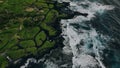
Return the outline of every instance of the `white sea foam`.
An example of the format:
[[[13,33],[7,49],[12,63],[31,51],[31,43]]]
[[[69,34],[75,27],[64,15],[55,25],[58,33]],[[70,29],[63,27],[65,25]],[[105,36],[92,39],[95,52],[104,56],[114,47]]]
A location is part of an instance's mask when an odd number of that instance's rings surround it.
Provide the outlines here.
[[[64,53],[71,53],[72,51],[73,55],[73,68],[90,68],[90,67],[94,68],[101,66],[102,68],[106,68],[102,62],[102,56],[101,58],[102,52],[106,47],[105,44],[106,46],[106,41],[101,41],[106,39],[104,38],[108,38],[106,37],[97,33],[98,32],[87,23],[84,22],[90,21],[90,20],[95,18],[97,13],[102,14],[106,11],[108,10],[112,10],[114,7],[110,5],[104,5],[97,2],[91,2],[88,0],[81,1],[77,1],[73,0],[74,1],[66,0],[67,2],[70,2],[70,7],[69,7],[71,10],[83,13],[88,13],[88,16],[87,17],[81,16],[74,17],[73,19],[61,20],[62,28],[62,34],[65,39],[64,44],[66,45],[63,49]],[[76,29],[73,25],[70,24],[77,24],[79,26],[89,27],[91,28],[87,30],[87,29],[80,27]],[[62,1],[64,2],[64,1],[65,0],[58,0],[62,2]],[[91,55],[94,54],[94,57]],[[83,44],[80,43],[83,42]]]
[[[45,65],[47,66],[44,68],[59,68],[58,65],[57,65],[51,61],[50,60],[46,60]]]
[[[26,63],[19,68],[26,68],[29,64],[30,62],[37,63],[37,60],[33,58],[28,58],[30,59],[27,59]]]
[[[73,63],[75,63],[73,66],[73,68],[95,68],[96,67],[97,68],[98,64],[98,63],[92,56],[88,55],[87,55],[83,54],[85,55],[80,55],[80,56],[76,58],[77,57],[73,57]],[[78,62],[78,60],[79,60],[79,61]]]

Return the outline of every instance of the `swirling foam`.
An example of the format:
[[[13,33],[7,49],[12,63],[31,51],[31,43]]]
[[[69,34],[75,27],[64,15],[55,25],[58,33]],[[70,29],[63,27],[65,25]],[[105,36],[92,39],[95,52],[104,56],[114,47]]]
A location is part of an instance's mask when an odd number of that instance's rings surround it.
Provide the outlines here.
[[[73,19],[61,20],[62,28],[62,34],[65,39],[64,44],[67,45],[63,48],[63,52],[67,54],[72,53],[73,53],[73,68],[91,68],[89,67],[95,68],[99,67],[106,68],[102,62],[102,56],[101,58],[102,51],[106,48],[105,44],[106,46],[106,41],[102,42],[100,41],[106,40],[104,39],[108,37],[98,34],[97,31],[93,28],[92,28],[89,22],[87,22],[95,18],[97,13],[102,14],[106,11],[108,10],[112,10],[114,7],[110,5],[104,5],[97,2],[90,2],[89,0],[81,1],[77,1],[63,0],[59,0],[60,2],[64,1],[66,2],[70,2],[70,4],[69,8],[74,11],[76,11],[82,13],[87,13],[88,15],[87,17],[81,16],[74,17]],[[77,26],[81,26],[77,28],[71,24],[73,24]],[[88,29],[84,29],[86,28],[90,28]],[[83,28],[84,26],[85,28]]]

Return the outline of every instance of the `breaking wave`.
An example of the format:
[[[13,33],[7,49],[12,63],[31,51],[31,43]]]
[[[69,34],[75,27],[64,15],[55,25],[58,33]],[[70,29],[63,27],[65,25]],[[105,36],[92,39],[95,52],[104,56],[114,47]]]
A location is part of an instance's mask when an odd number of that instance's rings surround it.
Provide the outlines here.
[[[66,45],[63,49],[63,52],[67,54],[71,53],[70,52],[74,55],[73,56],[72,60],[73,64],[72,68],[105,68],[107,67],[103,64],[102,60],[104,59],[102,57],[104,49],[108,48],[107,47],[107,42],[109,41],[110,37],[106,35],[103,35],[99,33],[94,29],[96,28],[93,28],[90,21],[94,19],[95,17],[96,19],[96,15],[99,14],[101,15],[105,13],[103,12],[107,12],[106,11],[114,9],[114,6],[110,5],[106,5],[100,4],[100,3],[96,1],[95,2],[91,1],[93,2],[87,0],[83,1],[79,1],[75,0],[77,1],[71,0],[73,1],[67,0],[64,1],[66,2],[70,2],[70,6],[69,7],[71,10],[76,11],[82,13],[87,13],[88,15],[87,17],[78,15],[79,16],[74,17],[73,19],[61,20],[62,28],[62,32],[63,32],[62,34],[65,40],[64,43]],[[63,1],[58,0],[61,2]]]

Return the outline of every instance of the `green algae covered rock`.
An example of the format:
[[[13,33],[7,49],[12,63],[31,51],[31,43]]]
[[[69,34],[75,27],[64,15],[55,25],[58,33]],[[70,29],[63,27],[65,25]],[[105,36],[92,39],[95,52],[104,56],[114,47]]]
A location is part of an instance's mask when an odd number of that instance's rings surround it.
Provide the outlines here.
[[[24,48],[24,49],[32,47],[35,47],[35,44],[33,40],[25,40],[27,41],[22,41],[20,42],[20,46]]]
[[[40,55],[40,53],[42,53],[54,47],[57,42],[55,41],[57,40],[52,40],[49,38],[57,36],[58,29],[57,31],[55,27],[52,26],[56,26],[54,25],[59,23],[55,21],[59,18],[64,16],[66,15],[61,15],[58,10],[54,9],[55,6],[53,1],[51,0],[0,0],[0,68],[6,68],[9,64],[9,63],[13,62],[18,59],[29,56],[30,55],[37,56],[35,55]]]
[[[1,56],[0,57],[0,62],[1,60],[0,64],[0,68],[5,68],[8,63],[7,59],[5,57]]]
[[[40,46],[46,38],[46,35],[44,31],[42,31],[36,36],[35,40],[37,44],[37,46]]]
[[[28,54],[26,54],[24,49],[20,49],[18,50],[11,50],[6,53],[6,56],[7,54],[10,58],[15,60],[27,55]]]

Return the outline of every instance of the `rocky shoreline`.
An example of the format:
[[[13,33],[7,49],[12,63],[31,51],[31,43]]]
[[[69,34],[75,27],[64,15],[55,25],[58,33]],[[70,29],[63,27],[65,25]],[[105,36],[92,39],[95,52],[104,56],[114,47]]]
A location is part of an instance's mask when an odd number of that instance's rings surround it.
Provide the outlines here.
[[[53,0],[48,1],[44,0],[36,0],[26,1],[22,0],[20,1],[14,1],[16,2],[8,1],[3,1],[0,6],[1,7],[2,7],[0,11],[0,21],[1,19],[2,23],[0,23],[0,61],[3,61],[1,62],[0,63],[0,67],[3,68],[16,68],[23,64],[26,59],[27,61],[27,58],[31,58],[32,57],[38,59],[42,58],[45,54],[49,53],[50,51],[55,49],[59,47],[63,47],[63,40],[64,40],[60,34],[61,34],[61,30],[60,21],[62,19],[68,19],[72,18],[76,15],[80,15],[87,16],[87,14],[83,13],[76,12],[72,11],[68,8],[69,4],[68,2],[59,3],[56,1],[51,1]],[[18,5],[15,7],[13,6]],[[17,63],[16,61],[17,59]]]
[[[50,40],[54,41],[52,40],[56,40],[56,44],[55,42],[54,47],[48,49],[43,52],[39,53],[39,56],[38,54],[36,55],[32,55],[32,54],[25,57],[22,57],[22,58],[15,61],[9,64],[10,65],[6,68],[18,68],[25,63],[25,60],[26,62],[28,58],[36,58],[34,59],[38,60],[44,56],[44,55],[48,54],[52,51],[54,51],[54,49],[58,48],[62,48],[64,46],[63,41],[64,40],[62,36],[59,34],[61,34],[61,30],[60,21],[62,19],[73,18],[74,17],[74,13],[71,14],[67,13],[69,14],[65,13],[65,12],[69,11],[67,10],[62,11],[62,9],[66,8],[67,8],[68,5],[69,7],[68,3],[57,3],[55,0],[53,3],[55,7],[52,9],[54,9],[58,10],[59,14],[62,14],[63,12],[63,16],[61,16],[57,18],[55,18],[57,19],[53,21],[53,25],[54,23],[53,27],[57,30],[57,34],[54,36],[49,36],[50,35],[49,34],[45,29],[41,29],[45,31],[46,31],[46,35],[50,37],[48,38],[50,38]],[[59,4],[63,6],[58,6]],[[61,9],[57,9],[60,8],[61,8]],[[36,47],[39,48],[41,47]],[[71,10],[70,12],[72,12]],[[64,16],[65,15],[67,16]]]
[[[16,65],[19,66],[19,62],[20,63],[28,58],[33,57],[38,59],[44,55],[44,54],[49,53],[50,50],[58,47],[62,47],[63,46],[62,42],[63,38],[60,36],[61,32],[60,23],[59,24],[60,19],[67,17],[67,14],[59,12],[59,10],[55,8],[59,7],[57,8],[64,7],[62,8],[66,7],[65,4],[59,3],[52,1],[38,0],[24,1],[24,0],[12,2],[11,0],[9,1],[2,1],[1,5],[0,6],[1,7],[0,14],[0,19],[2,23],[0,23],[0,61],[3,61],[1,62],[0,63],[0,67],[3,68],[13,68],[13,67],[17,68]],[[17,63],[16,60],[19,60]],[[16,5],[18,6],[15,6]]]

